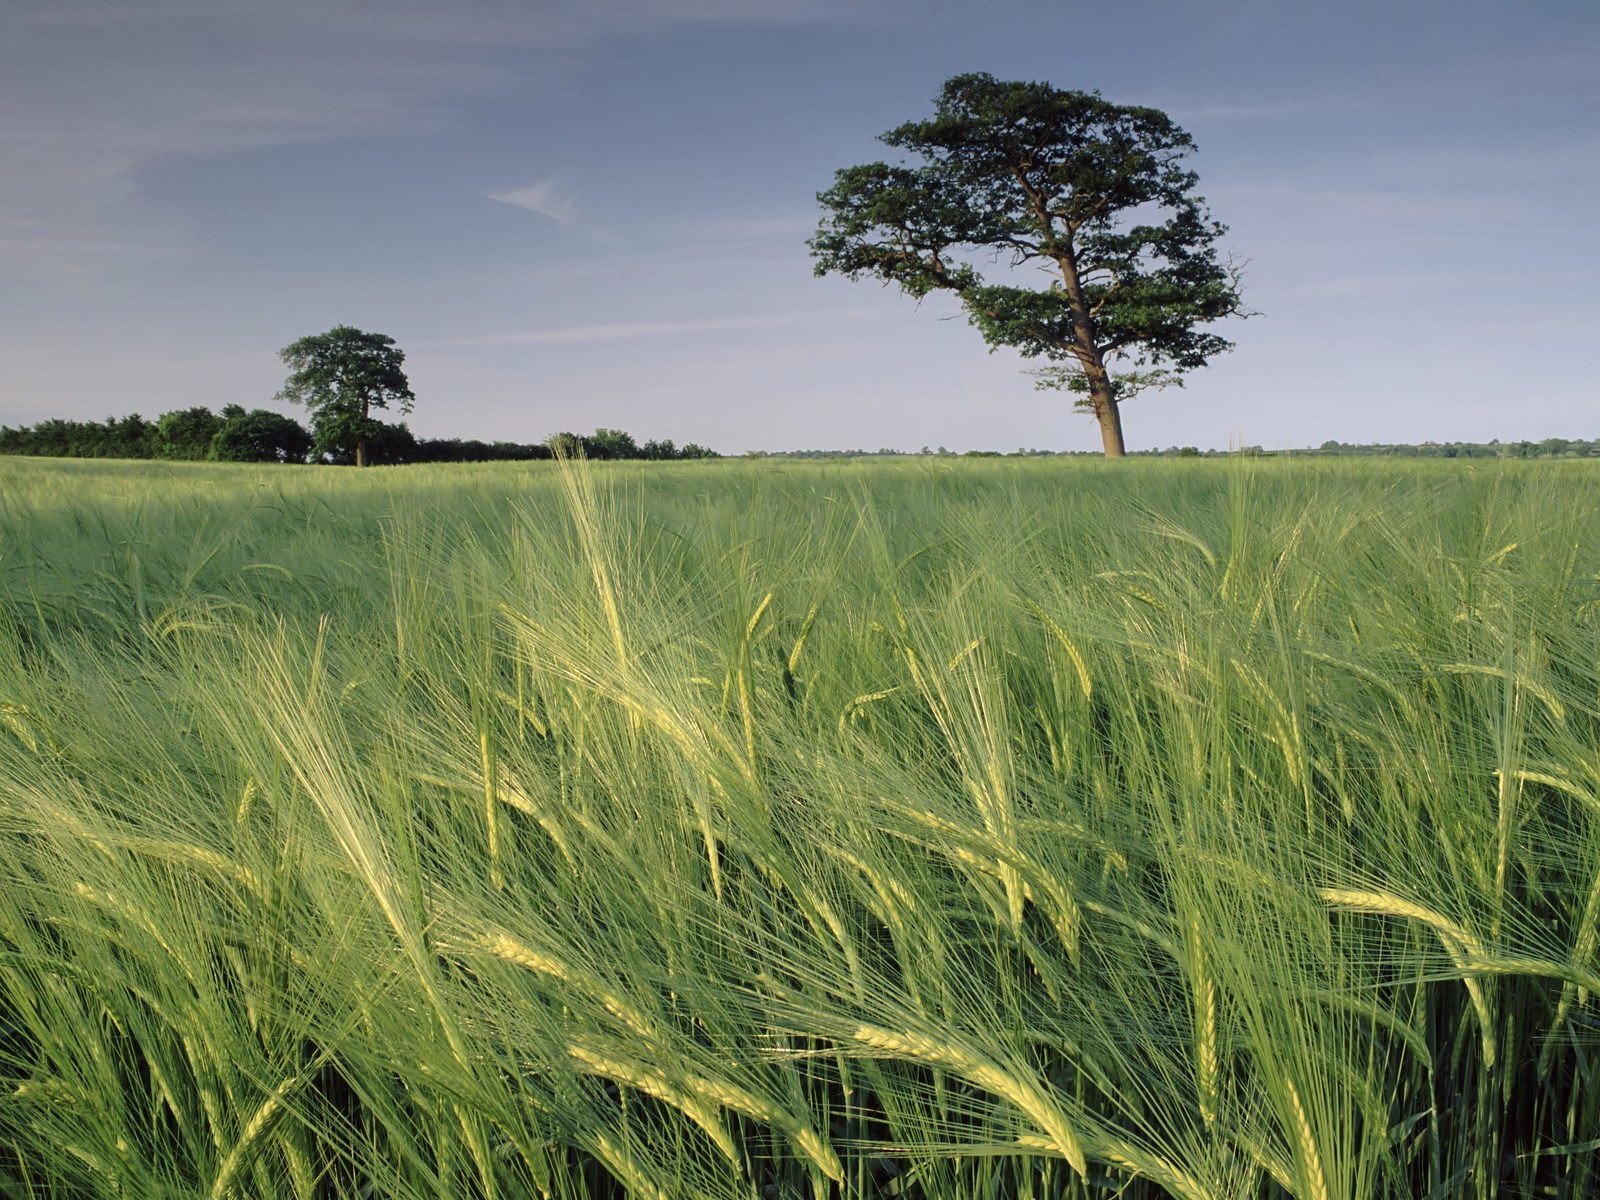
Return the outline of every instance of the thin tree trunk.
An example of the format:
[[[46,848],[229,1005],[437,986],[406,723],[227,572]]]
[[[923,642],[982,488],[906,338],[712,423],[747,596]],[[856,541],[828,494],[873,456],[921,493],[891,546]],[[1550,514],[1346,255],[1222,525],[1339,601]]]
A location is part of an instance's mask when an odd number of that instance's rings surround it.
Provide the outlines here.
[[[355,454],[355,464],[358,468],[366,466],[366,443],[364,438],[358,438]]]
[[[1120,458],[1126,456],[1118,404],[1101,349],[1097,344],[1095,321],[1084,295],[1074,250],[1068,242],[1055,255],[1060,268],[1073,329],[1074,344],[1072,348],[1078,359],[1088,383],[1092,410],[1100,426],[1104,451],[1106,458]]]

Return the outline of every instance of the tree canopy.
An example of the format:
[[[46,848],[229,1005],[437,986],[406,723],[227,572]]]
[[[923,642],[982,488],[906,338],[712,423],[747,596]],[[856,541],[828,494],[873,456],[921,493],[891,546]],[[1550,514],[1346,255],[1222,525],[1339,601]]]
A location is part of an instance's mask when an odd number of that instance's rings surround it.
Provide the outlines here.
[[[1157,109],[1112,104],[1093,92],[1062,90],[1041,82],[1006,82],[975,72],[945,82],[931,119],[904,123],[880,138],[907,156],[896,164],[876,162],[839,170],[832,187],[818,195],[825,214],[811,243],[816,273],[878,278],[919,299],[941,289],[953,292],[991,349],[1005,345],[1047,363],[1039,383],[1076,391],[1099,422],[1107,456],[1124,454],[1119,403],[1144,388],[1169,384],[1232,344],[1199,326],[1242,311],[1237,272],[1216,253],[1223,232],[1194,191],[1199,179],[1180,162],[1193,148],[1192,138]],[[1033,285],[1026,268],[1042,269],[1049,281]],[[985,256],[997,269],[979,269]]]
[[[216,414],[206,407],[192,407],[162,414],[156,422],[157,453],[160,457],[184,460],[200,460],[209,457],[213,440],[222,422]]]
[[[312,435],[295,420],[280,413],[228,404],[217,414],[203,407],[172,411],[151,422],[136,414],[99,421],[48,419],[31,426],[0,426],[0,455],[133,459],[178,458],[289,464],[306,462],[312,447]],[[602,428],[587,436],[565,431],[533,443],[453,438],[416,438],[405,424],[375,424],[376,434],[365,447],[368,463],[402,464],[550,460],[557,446],[567,455],[596,459],[664,461],[718,458],[718,452],[692,442],[679,446],[672,439],[638,441],[626,431]],[[202,446],[190,437],[180,454],[175,432],[203,428],[215,429],[210,441]],[[320,453],[317,461],[340,464],[354,462],[353,448]]]
[[[312,444],[312,437],[298,422],[282,414],[259,409],[247,411],[236,404],[223,408],[220,424],[213,437],[209,456],[219,461],[240,462],[274,462],[285,463],[304,462]]]
[[[381,425],[371,416],[372,410],[396,406],[401,413],[410,413],[415,399],[403,370],[404,354],[387,335],[365,332],[349,326],[338,326],[324,333],[301,338],[280,351],[280,358],[292,370],[277,398],[304,405],[310,410],[314,452],[333,456],[352,455],[357,466],[367,465],[367,443],[383,439]]]

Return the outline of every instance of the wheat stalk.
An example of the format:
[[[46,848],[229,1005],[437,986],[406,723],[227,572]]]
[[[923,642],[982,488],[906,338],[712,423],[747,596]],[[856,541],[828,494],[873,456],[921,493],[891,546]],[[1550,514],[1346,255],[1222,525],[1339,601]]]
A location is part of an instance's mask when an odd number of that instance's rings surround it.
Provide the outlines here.
[[[219,1200],[230,1193],[234,1178],[243,1164],[245,1154],[280,1112],[285,1097],[303,1081],[304,1075],[297,1075],[281,1082],[256,1109],[220,1165],[209,1192],[210,1200]]]
[[[1208,967],[1199,921],[1191,917],[1186,926],[1186,940],[1193,993],[1196,1074],[1199,1109],[1203,1120],[1208,1126],[1216,1123],[1220,1072],[1217,1038],[1217,1001],[1216,982]]]
[[[1342,888],[1321,888],[1318,893],[1327,904],[1353,911],[1398,917],[1417,921],[1432,928],[1457,969],[1465,971],[1468,957],[1484,960],[1486,956],[1481,942],[1460,926],[1431,909],[1388,892]],[[1480,982],[1469,974],[1462,978],[1479,1025],[1484,1064],[1493,1069],[1498,1058],[1491,1006],[1487,995]]]
[[[605,1010],[639,1036],[648,1039],[659,1036],[659,1029],[640,1009],[624,1000],[594,976],[575,971],[567,964],[549,955],[537,951],[505,933],[501,932],[479,939],[479,945],[496,957],[530,971],[572,984],[598,1001]]]
[[[1327,1182],[1320,1151],[1313,1127],[1298,1090],[1292,1080],[1284,1079],[1284,1086],[1293,1116],[1292,1130],[1302,1166],[1311,1188],[1310,1200],[1328,1200],[1329,1194]]]
[[[995,1064],[961,1046],[909,1031],[900,1031],[864,1024],[857,1027],[849,1037],[854,1043],[884,1054],[951,1069],[973,1084],[1007,1100],[1048,1134],[1058,1153],[1082,1176],[1088,1173],[1082,1142],[1058,1109],[1033,1081],[1010,1074]]]
[[[690,1092],[675,1084],[664,1071],[616,1056],[611,1050],[591,1039],[574,1039],[568,1043],[567,1050],[571,1059],[583,1071],[633,1088],[681,1111],[702,1130],[736,1170],[742,1165],[739,1152],[717,1108],[707,1105]]]

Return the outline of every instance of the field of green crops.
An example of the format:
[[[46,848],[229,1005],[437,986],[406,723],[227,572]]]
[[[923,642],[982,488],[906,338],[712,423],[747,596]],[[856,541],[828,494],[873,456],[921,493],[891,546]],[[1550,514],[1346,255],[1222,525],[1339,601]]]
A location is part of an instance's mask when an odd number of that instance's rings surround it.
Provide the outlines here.
[[[32,1198],[762,1198],[1321,1200],[1594,1195],[1600,1184],[1600,479],[1592,464],[1232,461],[942,461],[316,469],[18,460],[0,462],[0,1194]]]

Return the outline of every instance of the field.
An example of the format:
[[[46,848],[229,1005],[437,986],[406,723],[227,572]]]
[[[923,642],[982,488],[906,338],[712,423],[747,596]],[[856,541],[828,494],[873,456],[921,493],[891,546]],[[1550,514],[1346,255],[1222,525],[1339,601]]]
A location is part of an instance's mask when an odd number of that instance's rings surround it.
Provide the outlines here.
[[[23,1197],[464,1197],[853,1199],[1582,1197],[1600,1186],[1600,475],[1591,464],[1304,462],[1239,458],[1221,462],[941,461],[320,469],[0,461],[0,1193]]]

